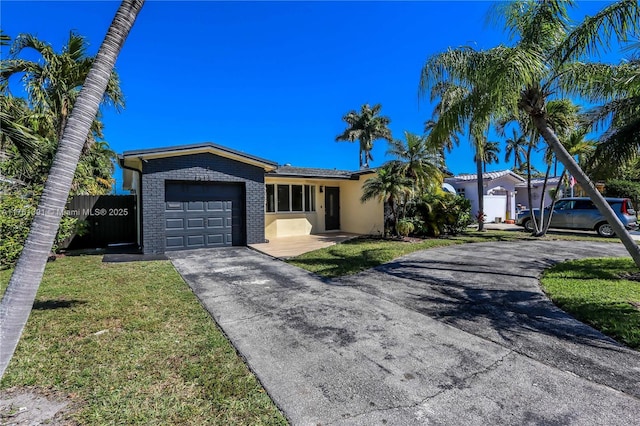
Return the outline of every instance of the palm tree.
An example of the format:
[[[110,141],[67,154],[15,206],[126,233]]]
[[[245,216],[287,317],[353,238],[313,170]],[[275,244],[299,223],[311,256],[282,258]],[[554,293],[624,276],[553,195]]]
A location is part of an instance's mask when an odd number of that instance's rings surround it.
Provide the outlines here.
[[[377,104],[372,107],[367,104],[362,105],[360,113],[354,110],[347,113],[342,119],[349,125],[344,132],[336,137],[336,141],[343,141],[354,142],[358,140],[360,144],[359,157],[359,168],[369,168],[369,161],[373,159],[371,152],[374,140],[383,139],[389,142],[393,141],[391,131],[388,127],[390,120],[388,117],[379,115],[381,109],[381,105]]]
[[[453,149],[453,147],[459,145],[459,137],[456,133],[447,138],[441,141],[440,146],[440,152],[444,161],[445,155],[445,151],[450,154]],[[431,129],[435,126],[436,121],[429,119],[424,124],[424,131],[425,135],[431,139],[430,136]],[[429,144],[433,144],[433,142],[428,142]]]
[[[482,153],[482,158],[478,159],[482,162],[483,172],[486,173],[487,171],[487,164],[491,164],[499,162],[498,152],[499,153],[499,142],[490,142],[485,140],[481,149]],[[474,157],[474,161],[478,162],[477,153]]]
[[[514,157],[514,163],[513,170],[515,171],[519,170],[519,168],[523,161],[523,158],[526,154],[527,139],[524,134],[520,134],[514,129],[512,129],[512,137],[506,139],[505,161],[509,163],[512,153]]]
[[[45,179],[59,141],[81,88],[94,61],[86,52],[87,44],[85,39],[72,31],[68,40],[60,53],[56,52],[51,45],[40,40],[36,37],[28,34],[18,35],[11,48],[12,58],[2,61],[2,70],[0,74],[0,81],[4,90],[3,97],[11,98],[8,88],[8,81],[13,76],[20,76],[24,84],[32,111],[24,113],[24,117],[14,117],[39,137],[40,141],[37,145],[41,159],[45,159],[36,172],[30,174],[30,181],[41,183]],[[124,100],[116,73],[113,69],[101,105],[111,105],[118,109],[124,106]],[[83,154],[90,152],[93,144],[97,139],[103,138],[99,113],[92,125],[91,131],[86,139]],[[41,59],[35,61],[20,58],[20,55],[34,53]],[[24,163],[34,165],[28,158],[23,158]],[[103,151],[104,155],[110,155],[111,151]],[[103,172],[111,172],[110,166]],[[108,193],[110,188],[105,188]]]
[[[431,101],[438,100],[433,113],[433,119],[427,122],[430,130],[429,137],[434,145],[448,146],[452,145],[452,141],[457,144],[459,140],[458,135],[464,133],[464,129],[468,129],[469,138],[474,150],[474,160],[476,164],[478,208],[476,215],[478,221],[478,231],[484,231],[484,200],[483,167],[482,161],[477,160],[483,158],[483,147],[486,140],[485,133],[489,127],[489,120],[478,116],[458,121],[454,127],[448,132],[439,131],[442,119],[449,119],[449,109],[456,105],[472,93],[473,87],[467,82],[459,79],[454,81],[440,81],[435,83],[431,90]]]
[[[501,4],[500,17],[504,18],[507,30],[515,41],[513,46],[502,45],[485,51],[479,51],[469,48],[450,49],[430,58],[423,68],[419,90],[424,93],[437,84],[450,81],[456,84],[463,84],[471,89],[469,94],[448,108],[440,117],[431,133],[450,134],[460,130],[471,118],[491,122],[497,118],[516,114],[519,109],[527,114],[540,135],[551,147],[559,160],[579,183],[611,225],[636,263],[640,268],[640,249],[592,182],[562,145],[549,121],[546,109],[549,96],[556,92],[590,94],[594,100],[603,98],[590,83],[590,63],[581,62],[589,52],[597,51],[601,47],[608,48],[612,34],[621,40],[640,28],[640,7],[636,0],[623,0],[610,5],[571,31],[568,26],[567,2],[556,0],[539,1],[524,0]]]
[[[21,75],[31,104],[38,110],[46,113],[55,132],[56,140],[60,140],[63,131],[81,88],[93,63],[94,59],[86,54],[87,43],[85,38],[71,31],[68,40],[60,53],[56,52],[51,45],[30,34],[20,34],[13,43],[11,50],[13,59],[4,60],[1,75],[2,80],[6,80],[15,75]],[[117,109],[124,106],[124,98],[120,88],[118,75],[113,69],[101,103],[115,106]],[[18,56],[26,51],[33,51],[42,59],[35,61],[22,59]]]
[[[404,131],[406,142],[401,140],[394,140],[390,143],[390,147],[386,154],[396,157],[399,160],[398,167],[401,173],[408,177],[410,177],[415,184],[416,190],[420,193],[429,188],[442,185],[442,169],[444,166],[441,150],[438,144],[433,144],[429,138]]]
[[[605,65],[601,64],[593,69],[594,77],[590,84],[593,89],[610,99],[606,104],[590,109],[585,116],[587,125],[596,129],[608,127],[601,138],[589,165],[590,172],[599,178],[607,178],[616,175],[618,170],[640,159],[640,56],[640,43],[636,43],[635,48],[635,57],[618,66]]]
[[[394,230],[397,234],[397,225],[399,218],[397,208],[397,203],[406,201],[413,192],[412,189],[413,183],[411,179],[407,177],[397,168],[395,164],[388,164],[378,170],[376,175],[363,183],[363,193],[360,199],[362,203],[375,198],[388,205],[393,216]]]
[[[107,88],[118,54],[144,3],[144,0],[123,0],[111,24],[73,107],[59,144],[53,164],[37,209],[41,213],[35,216],[25,245],[0,304],[0,374],[2,378],[14,352],[29,316],[60,221],[67,199],[79,158]]]

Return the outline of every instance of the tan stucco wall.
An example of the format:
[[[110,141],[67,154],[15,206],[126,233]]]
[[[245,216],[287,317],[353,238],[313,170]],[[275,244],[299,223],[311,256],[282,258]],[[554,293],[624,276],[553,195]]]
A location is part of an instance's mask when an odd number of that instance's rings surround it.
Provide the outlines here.
[[[265,239],[272,239],[278,237],[282,237],[314,234],[320,232],[317,223],[317,212],[299,213],[266,213],[265,218]]]
[[[325,209],[324,202],[325,193],[320,193],[320,187],[340,187],[340,217],[341,227],[340,231],[361,234],[382,234],[384,227],[384,216],[383,205],[376,199],[363,204],[360,201],[363,184],[367,178],[373,176],[373,173],[367,176],[361,176],[359,180],[355,180],[275,178],[265,177],[265,184],[277,184],[316,185],[316,212],[265,213],[265,239],[271,239],[279,237],[325,233]]]
[[[365,181],[375,174],[369,174],[371,175],[361,176],[359,181],[345,181],[340,184],[341,218],[341,231],[346,232],[369,235],[375,235],[384,233],[384,212],[383,205],[378,199],[370,200],[363,204],[360,200],[362,193],[362,187]]]

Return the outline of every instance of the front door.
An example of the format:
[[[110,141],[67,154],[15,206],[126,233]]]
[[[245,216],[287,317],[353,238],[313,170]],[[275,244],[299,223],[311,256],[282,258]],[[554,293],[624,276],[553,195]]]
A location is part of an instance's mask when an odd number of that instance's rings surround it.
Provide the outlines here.
[[[325,230],[340,230],[340,194],[339,187],[325,187]]]

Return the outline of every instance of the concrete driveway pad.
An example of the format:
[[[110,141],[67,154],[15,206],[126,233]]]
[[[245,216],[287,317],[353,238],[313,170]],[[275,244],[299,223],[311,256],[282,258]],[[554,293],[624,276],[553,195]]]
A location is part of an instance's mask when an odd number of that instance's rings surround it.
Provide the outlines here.
[[[350,424],[378,424],[636,424],[640,415],[640,354],[618,344],[554,307],[539,289],[537,278],[542,270],[555,262],[580,257],[626,255],[620,244],[561,242],[519,242],[470,244],[418,252],[354,276],[326,282],[302,270],[245,248],[174,252],[170,255],[172,262],[244,358],[275,402],[293,424],[309,425]]]

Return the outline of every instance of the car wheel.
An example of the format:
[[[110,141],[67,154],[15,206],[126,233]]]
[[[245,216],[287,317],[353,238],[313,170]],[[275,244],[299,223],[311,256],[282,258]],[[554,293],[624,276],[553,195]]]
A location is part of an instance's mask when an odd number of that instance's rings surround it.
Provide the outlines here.
[[[533,232],[534,230],[533,223],[531,219],[527,219],[523,224],[524,230],[528,232]]]
[[[615,233],[612,226],[608,223],[604,222],[597,225],[596,228],[597,233],[602,237],[612,237],[616,234]]]

